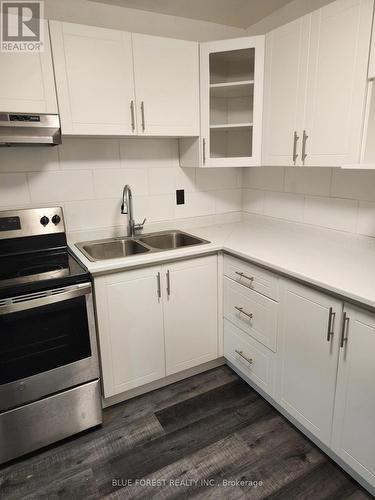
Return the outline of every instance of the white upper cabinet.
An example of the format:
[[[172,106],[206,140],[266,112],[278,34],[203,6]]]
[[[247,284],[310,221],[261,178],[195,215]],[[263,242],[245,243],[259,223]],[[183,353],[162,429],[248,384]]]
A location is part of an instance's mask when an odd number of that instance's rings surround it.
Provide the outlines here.
[[[76,135],[109,135],[190,136],[199,135],[199,61],[198,44],[193,42],[141,35],[90,26],[51,21],[50,25],[57,90],[63,134]]]
[[[305,17],[267,34],[265,101],[265,115],[263,137],[263,152],[262,165],[340,166],[358,162],[360,157],[362,129],[363,125],[373,0],[337,0]]]
[[[119,31],[54,21],[50,21],[51,37],[58,98],[62,129],[62,133],[68,135],[131,135],[136,133],[135,112],[135,98],[132,51],[131,34]]]
[[[194,42],[137,34],[133,34],[133,45],[136,93],[137,97],[137,109],[138,131],[139,135],[154,136],[199,136],[199,57],[198,44]]]
[[[374,431],[375,413],[375,393],[374,389],[375,373],[374,355],[375,349],[375,315],[350,305],[345,305],[345,320],[342,331],[343,341],[341,345],[334,419],[334,428],[332,448],[340,457],[371,484],[375,487],[375,435]]]
[[[261,154],[261,144],[263,96],[264,50],[264,36],[253,37],[205,43],[201,45],[201,76],[201,128],[202,140],[200,165],[207,167],[217,167],[260,166]]]
[[[311,40],[309,54],[309,72],[307,94],[305,127],[307,135],[305,164],[315,166],[339,166],[358,161],[360,156],[361,139],[366,93],[367,73],[373,4],[373,0],[338,0],[313,13],[311,27]]]
[[[310,29],[311,16],[305,16],[275,30],[266,35],[265,64],[265,88],[263,130],[263,150],[262,165],[290,166],[297,164],[300,160],[301,131],[303,127],[303,123],[306,89],[308,42],[308,36]]]
[[[57,107],[55,87],[51,54],[48,27],[48,23],[43,21],[42,29],[44,29],[44,50],[39,53],[12,53],[0,52],[0,112],[11,112],[44,113],[53,114],[57,113]]]

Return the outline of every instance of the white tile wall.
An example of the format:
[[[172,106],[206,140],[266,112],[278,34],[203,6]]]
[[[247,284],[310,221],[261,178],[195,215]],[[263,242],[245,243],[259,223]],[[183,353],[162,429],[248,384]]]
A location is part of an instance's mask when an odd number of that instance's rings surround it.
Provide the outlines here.
[[[308,224],[375,237],[375,171],[347,170],[329,168],[289,167],[263,167],[243,169],[243,200],[242,207],[245,212],[268,215],[273,217],[302,222]]]
[[[69,231],[112,227],[124,224],[124,217],[120,213],[121,198],[123,185],[127,183],[132,185],[136,219],[140,221],[146,216],[150,222],[166,221],[185,218],[243,211],[356,233],[375,237],[375,171],[355,171],[326,168],[302,168],[270,167],[239,169],[183,169],[179,167],[177,139],[101,139],[65,138],[62,146],[55,148],[0,148],[0,209],[47,205],[60,205],[64,208]],[[175,205],[175,189],[185,189],[185,205]]]
[[[103,139],[65,138],[62,146],[54,148],[0,148],[0,209],[20,208],[32,206],[55,205],[63,206],[69,231],[111,227],[125,224],[125,219],[120,213],[120,209],[123,185],[127,183],[132,186],[136,220],[140,221],[145,217],[152,222],[226,213],[241,210],[242,186],[242,169],[212,169],[203,172],[197,169],[183,169],[179,167],[178,142],[174,139]],[[185,205],[176,206],[175,189],[185,189]]]

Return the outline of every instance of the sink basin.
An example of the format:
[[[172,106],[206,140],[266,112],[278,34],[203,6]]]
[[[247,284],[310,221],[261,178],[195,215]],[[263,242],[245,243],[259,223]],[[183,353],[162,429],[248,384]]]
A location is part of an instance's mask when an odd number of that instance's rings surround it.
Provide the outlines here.
[[[208,241],[182,231],[174,230],[153,233],[132,237],[115,238],[77,243],[76,246],[90,261],[94,262],[102,260],[112,259],[126,257],[150,252],[151,253],[210,243]]]
[[[100,260],[113,259],[150,252],[150,249],[146,247],[141,243],[133,239],[109,239],[107,240],[102,240],[93,242],[81,243],[76,245],[79,249],[89,260],[94,262]]]
[[[177,230],[175,231],[171,231],[151,234],[137,237],[137,239],[148,246],[154,249],[163,250],[167,250],[174,249],[207,243],[207,241],[195,236]]]

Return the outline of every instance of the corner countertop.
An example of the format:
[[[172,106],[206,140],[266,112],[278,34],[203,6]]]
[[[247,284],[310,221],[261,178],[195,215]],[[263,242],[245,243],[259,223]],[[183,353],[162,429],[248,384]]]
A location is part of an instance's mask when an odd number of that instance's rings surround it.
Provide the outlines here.
[[[97,262],[91,262],[74,246],[74,240],[70,239],[70,248],[93,276],[146,265],[159,264],[163,262],[215,252],[222,250],[290,277],[321,288],[345,298],[375,309],[375,239],[278,220],[262,216],[249,216],[245,215],[242,221],[222,224],[215,224],[203,227],[184,228],[183,230],[210,241],[211,243],[194,247],[159,252]]]

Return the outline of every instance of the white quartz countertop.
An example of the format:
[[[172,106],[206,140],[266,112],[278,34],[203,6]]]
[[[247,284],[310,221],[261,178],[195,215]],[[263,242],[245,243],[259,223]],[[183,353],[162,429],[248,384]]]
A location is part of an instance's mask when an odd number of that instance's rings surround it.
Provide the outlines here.
[[[184,228],[183,230],[210,241],[211,243],[188,248],[144,254],[124,258],[90,262],[75,246],[70,240],[70,248],[93,275],[122,270],[145,265],[156,264],[177,259],[223,250],[291,277],[319,287],[367,306],[375,308],[375,240],[350,234],[282,221],[261,216],[246,216],[242,222],[217,224],[204,227]]]

